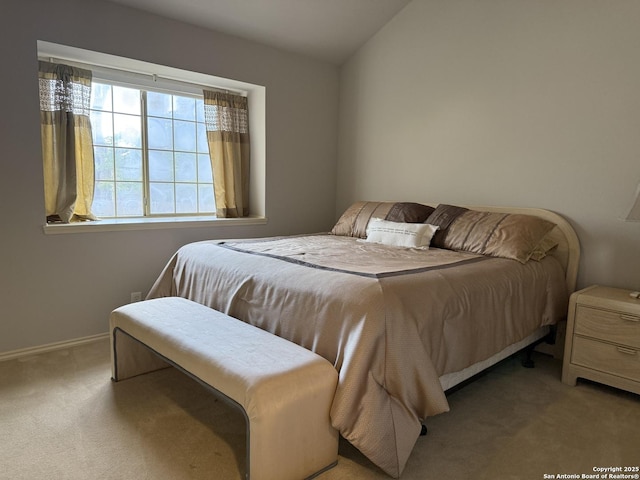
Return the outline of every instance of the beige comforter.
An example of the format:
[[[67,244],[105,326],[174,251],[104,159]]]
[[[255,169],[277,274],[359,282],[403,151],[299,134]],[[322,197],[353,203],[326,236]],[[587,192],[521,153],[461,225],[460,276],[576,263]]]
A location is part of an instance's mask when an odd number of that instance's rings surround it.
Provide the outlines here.
[[[562,269],[552,257],[522,265],[515,261],[435,249],[426,251],[383,246],[348,237],[317,235],[300,237],[221,242],[207,241],[185,245],[173,256],[152,289],[148,297],[181,296],[209,306],[295,342],[329,359],[339,372],[339,382],[331,413],[332,423],[345,438],[390,476],[400,476],[426,417],[449,410],[438,376],[459,370],[488,357],[528,335],[540,326],[554,323],[566,313],[567,297]]]

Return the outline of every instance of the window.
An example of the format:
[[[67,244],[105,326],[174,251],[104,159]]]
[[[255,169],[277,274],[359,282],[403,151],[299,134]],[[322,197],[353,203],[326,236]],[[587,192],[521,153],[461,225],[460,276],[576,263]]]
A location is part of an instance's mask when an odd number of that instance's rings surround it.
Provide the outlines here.
[[[100,222],[52,223],[44,226],[46,234],[137,229],[178,228],[216,224],[265,224],[266,128],[266,90],[263,86],[197,72],[42,41],[38,41],[38,58],[47,62],[61,63],[92,71],[90,109],[95,170],[95,185],[92,209]],[[216,207],[213,192],[213,181],[204,125],[203,90],[219,90],[246,96],[249,107],[249,122],[251,126],[251,173],[249,181],[251,216],[242,218],[223,218],[215,216]]]
[[[211,214],[215,212],[212,172],[204,123],[204,110],[202,98],[121,86],[97,80],[92,83],[91,113],[95,166],[95,191],[92,212],[100,218]]]

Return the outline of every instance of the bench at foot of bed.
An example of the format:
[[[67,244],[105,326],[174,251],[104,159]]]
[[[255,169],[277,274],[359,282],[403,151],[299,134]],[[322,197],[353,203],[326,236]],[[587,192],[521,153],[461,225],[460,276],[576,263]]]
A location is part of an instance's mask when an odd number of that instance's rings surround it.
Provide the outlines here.
[[[338,379],[337,371],[327,360],[295,344],[207,307],[182,298],[167,297],[130,304],[114,310],[110,316],[112,375],[114,382],[172,365],[187,373],[242,410],[247,421],[247,457],[246,478],[253,480],[298,480],[311,477],[337,464],[338,433],[330,424],[329,414]]]

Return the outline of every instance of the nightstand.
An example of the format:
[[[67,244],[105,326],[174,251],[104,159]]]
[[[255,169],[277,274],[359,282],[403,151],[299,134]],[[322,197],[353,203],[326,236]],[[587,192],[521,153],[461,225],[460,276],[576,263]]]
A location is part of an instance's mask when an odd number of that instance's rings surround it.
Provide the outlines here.
[[[640,299],[633,299],[628,295],[631,291],[600,286],[592,286],[572,294],[569,307],[562,376],[562,382],[575,387],[577,376],[636,393],[640,395]]]

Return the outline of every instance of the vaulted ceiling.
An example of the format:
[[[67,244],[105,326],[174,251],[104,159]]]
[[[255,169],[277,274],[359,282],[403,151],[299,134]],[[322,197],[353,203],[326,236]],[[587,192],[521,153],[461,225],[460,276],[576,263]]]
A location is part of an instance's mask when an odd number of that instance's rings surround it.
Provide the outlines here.
[[[412,0],[109,0],[124,5],[240,37],[285,50],[298,53],[340,65],[383,26]]]

